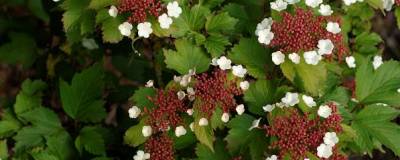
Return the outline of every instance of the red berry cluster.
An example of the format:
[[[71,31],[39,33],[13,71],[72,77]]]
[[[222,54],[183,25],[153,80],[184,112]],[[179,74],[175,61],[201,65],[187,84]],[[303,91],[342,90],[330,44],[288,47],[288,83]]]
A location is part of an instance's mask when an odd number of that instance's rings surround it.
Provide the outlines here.
[[[395,4],[398,6],[400,6],[400,0],[395,0]]]
[[[145,142],[145,151],[148,153],[150,153],[150,159],[153,160],[174,160],[174,153],[173,144],[173,140],[166,135],[165,134],[161,134],[163,135],[153,136]]]
[[[335,47],[333,52],[337,54],[337,57],[340,61],[347,52],[347,48],[344,42],[342,34],[335,34],[331,33],[326,30],[326,25],[328,21],[334,22],[338,22],[340,25],[340,19],[332,16],[320,16],[314,15],[312,10],[307,10],[300,8],[295,8],[295,13],[293,14],[286,12],[282,12],[282,21],[277,21],[272,24],[272,32],[274,33],[274,37],[270,44],[272,46],[285,53],[289,53],[316,50],[319,40],[324,39],[330,39],[333,43]]]
[[[237,86],[235,82],[227,80],[227,75],[225,71],[219,69],[214,71],[211,75],[206,73],[200,74],[202,75],[195,76],[196,80],[197,80],[194,87],[196,94],[196,98],[201,100],[199,107],[202,113],[204,113],[210,117],[216,106],[220,106],[224,112],[228,112],[231,110],[235,109],[236,105],[236,100],[235,102],[234,96],[241,95],[242,91]]]
[[[302,115],[295,109],[290,110],[288,115],[279,116],[275,118],[270,126],[266,126],[267,135],[274,136],[278,138],[278,140],[272,143],[272,147],[279,149],[279,153],[280,157],[282,157],[289,153],[292,159],[303,159],[307,157],[306,154],[308,152],[316,154],[317,148],[323,142],[323,138],[326,132],[331,131],[338,133],[342,130],[340,125],[341,119],[340,115],[336,114],[336,106],[332,103],[328,105],[332,108],[333,114],[328,117],[327,119],[323,120],[319,118],[312,119],[306,114]]]
[[[166,91],[162,90],[158,90],[156,95],[157,96],[148,98],[154,103],[156,107],[154,109],[150,110],[146,108],[145,109],[145,114],[146,112],[149,116],[148,122],[151,126],[151,127],[157,131],[163,131],[167,130],[169,126],[174,127],[175,127],[181,123],[182,121],[181,117],[178,115],[183,112],[184,112],[188,109],[187,108],[183,101],[179,100],[175,90],[170,90]]]
[[[120,0],[119,3],[118,10],[120,13],[124,13],[128,12],[132,14],[128,18],[129,23],[140,23],[146,21],[148,13],[149,14],[158,17],[160,13],[162,10],[161,2],[157,0]]]

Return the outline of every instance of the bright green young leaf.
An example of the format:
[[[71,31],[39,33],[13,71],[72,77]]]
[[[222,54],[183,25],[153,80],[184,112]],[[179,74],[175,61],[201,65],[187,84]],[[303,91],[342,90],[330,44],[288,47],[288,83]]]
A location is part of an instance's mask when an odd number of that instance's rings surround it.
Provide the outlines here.
[[[1,140],[0,143],[0,158],[3,159],[7,159],[9,155],[8,156],[8,151],[7,140]]]
[[[206,28],[207,31],[210,32],[216,32],[220,31],[225,32],[232,31],[238,21],[237,19],[231,17],[227,12],[222,12],[224,13],[219,13],[219,14],[207,17]]]
[[[189,41],[185,40],[176,40],[175,42],[175,46],[177,50],[178,51],[168,50],[164,50],[165,62],[166,63],[168,68],[173,69],[180,73],[181,74],[187,74],[190,69],[195,69],[197,73],[201,73],[207,70],[211,61],[200,48],[190,43]]]
[[[204,117],[195,109],[194,113],[193,117],[194,115],[193,129],[198,141],[202,144],[208,147],[210,150],[214,152],[214,143],[215,139],[213,130],[210,124],[210,121],[209,119],[208,122],[209,124],[206,126],[200,126],[199,124],[199,120]],[[194,101],[195,105],[201,102],[199,101]]]
[[[24,81],[22,85],[22,89],[18,95],[17,96],[16,101],[14,105],[14,110],[17,115],[38,107],[41,106],[42,91],[48,86],[43,82],[44,81],[38,80],[33,81],[29,79]]]
[[[287,78],[295,84],[300,88],[304,88],[307,92],[314,96],[318,96],[319,93],[325,82],[327,78],[327,71],[324,63],[321,62],[317,65],[311,65],[307,64],[302,60],[299,64],[295,64],[290,62],[286,62],[280,65],[282,71],[286,78]]]
[[[156,90],[153,88],[146,87],[142,87],[142,88],[137,89],[133,95],[130,99],[134,104],[142,110],[143,110],[144,107],[149,108],[147,109],[154,107],[154,104],[150,101],[149,97],[152,97],[156,95]]]
[[[116,43],[122,40],[123,38],[123,36],[120,32],[118,28],[119,25],[123,23],[123,21],[121,17],[118,17],[114,18],[110,16],[109,17],[108,11],[107,9],[103,9],[99,11],[96,16],[96,24],[101,24],[101,27],[103,39],[104,42],[115,43]],[[97,1],[95,0],[94,0],[92,1]]]
[[[124,139],[124,143],[134,147],[136,147],[142,144],[146,141],[148,137],[144,137],[142,133],[142,127],[143,129],[145,119],[142,119],[140,123],[136,125],[131,127],[125,132]]]
[[[75,145],[78,150],[78,151],[82,153],[83,149],[84,149],[90,153],[96,155],[105,155],[105,143],[102,134],[99,133],[97,127],[83,127],[85,128],[81,129],[79,136],[77,137],[75,141]]]
[[[265,78],[267,73],[267,68],[272,68],[272,64],[271,55],[269,54],[269,50],[261,46],[256,39],[252,39],[242,38],[239,43],[240,44],[235,45],[233,49],[231,51],[228,56],[234,63],[239,64],[245,65],[245,66],[248,70],[249,74],[257,78]]]
[[[60,79],[60,94],[64,111],[72,118],[86,122],[98,122],[102,120],[106,116],[106,112],[103,106],[104,102],[101,98],[102,98],[103,82],[102,78],[103,76],[103,72],[100,65],[95,65],[79,73],[75,74],[70,84]]]
[[[215,110],[212,115],[211,120],[211,126],[213,130],[214,128],[214,130],[218,128],[221,128],[222,129],[224,125],[224,123],[221,119],[223,112],[221,108],[220,107],[216,107]]]
[[[390,61],[386,62],[382,65],[375,71],[372,66],[372,62],[369,61],[359,65],[356,74],[356,96],[357,100],[364,104],[384,103],[391,105],[400,105],[400,95],[397,91],[400,87],[400,66],[399,62],[394,61]]]
[[[206,38],[205,44],[204,45],[208,52],[209,53],[213,56],[211,57],[218,57],[225,53],[225,47],[231,44],[229,41],[228,37],[224,36],[220,34],[218,34],[210,33],[210,36]]]
[[[118,1],[116,0],[91,0],[90,5],[89,3],[89,8],[98,10],[104,8],[104,7],[108,7],[112,5],[116,5]]]
[[[182,13],[179,18],[177,18],[174,22],[172,27],[178,28],[177,32],[173,33],[174,37],[179,37],[183,36],[190,31],[198,31],[204,27],[206,21],[206,17],[210,14],[210,10],[204,6],[196,5],[191,8],[191,9],[184,7]]]

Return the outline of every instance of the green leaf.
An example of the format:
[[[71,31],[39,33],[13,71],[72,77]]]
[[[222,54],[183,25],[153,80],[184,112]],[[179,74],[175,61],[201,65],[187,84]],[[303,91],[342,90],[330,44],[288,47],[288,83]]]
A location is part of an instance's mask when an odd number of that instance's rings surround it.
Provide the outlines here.
[[[197,144],[196,149],[196,155],[198,156],[198,160],[230,160],[231,158],[229,154],[226,153],[228,153],[225,148],[225,143],[221,140],[217,140],[215,143],[215,151],[209,149],[207,146],[200,143]]]
[[[38,146],[43,146],[44,139],[43,136],[44,136],[48,133],[45,131],[38,127],[32,127],[28,126],[30,127],[25,127],[18,131],[17,135],[12,138],[16,141],[14,148],[16,154],[19,154],[27,151],[28,150]]]
[[[60,79],[60,94],[64,111],[72,118],[86,122],[98,122],[105,118],[106,114],[105,108],[103,107],[104,101],[101,99],[103,86],[103,79],[102,81],[103,72],[100,65],[95,65],[79,73],[75,74],[70,84]]]
[[[187,74],[190,69],[195,69],[197,73],[201,73],[207,70],[211,61],[210,60],[201,49],[202,48],[197,47],[189,42],[185,40],[176,40],[175,42],[175,46],[177,50],[178,51],[168,50],[164,50],[165,59],[165,63],[166,63],[168,68],[173,69],[180,73],[181,74]]]
[[[115,43],[116,43],[122,40],[124,35],[120,34],[118,27],[123,21],[121,17],[118,17],[114,18],[110,16],[109,17],[108,11],[107,9],[103,9],[99,11],[96,16],[96,24],[101,24],[102,36],[104,42]],[[97,1],[95,0],[94,0],[92,1]]]
[[[225,47],[231,44],[228,39],[229,38],[220,34],[216,34],[210,33],[210,36],[208,37],[207,38],[204,45],[207,50],[212,56],[213,57],[218,57],[225,53]]]
[[[2,118],[0,122],[0,138],[3,138],[11,136],[16,132],[18,131],[21,126],[20,122],[19,122],[13,114],[12,110],[11,109],[7,109],[3,111]]]
[[[199,124],[199,120],[202,118],[200,114],[196,109],[194,115],[193,129],[198,141],[202,144],[206,146],[213,152],[214,152],[214,149],[213,144],[215,139],[213,130],[212,129],[211,125],[204,126],[200,126]],[[196,101],[195,104],[199,103],[199,101]]]
[[[400,95],[397,91],[400,87],[400,66],[399,62],[394,61],[390,61],[386,62],[382,65],[376,70],[373,69],[371,62],[367,61],[360,65],[359,66],[356,72],[356,96],[357,100],[364,104],[384,103],[391,105],[400,105]]]
[[[260,79],[254,83],[251,83],[249,88],[244,94],[244,99],[251,113],[259,115],[263,115],[265,114],[262,108],[264,106],[268,104],[272,104],[276,96],[276,94],[275,94],[277,90],[276,85],[273,85],[273,82],[269,80]]]
[[[133,95],[130,99],[136,105],[141,109],[143,110],[144,106],[145,107],[149,109],[153,107],[154,107],[153,101],[152,103],[149,98],[150,97],[154,97],[156,94],[156,90],[153,88],[146,87],[142,87],[138,89],[137,89]]]
[[[396,155],[400,155],[400,125],[390,122],[391,120],[395,118],[400,114],[399,110],[387,106],[377,105],[371,105],[366,107],[357,114],[353,122],[352,126],[357,132],[357,141],[360,147],[368,152],[373,146],[373,140],[376,139],[381,143],[392,150]]]
[[[3,159],[8,159],[8,151],[7,140],[1,140],[0,143],[0,158]]]
[[[28,111],[38,107],[41,106],[42,90],[46,89],[47,85],[43,82],[44,81],[38,80],[33,81],[29,79],[23,82],[22,86],[22,90],[17,96],[16,101],[14,105],[14,110],[17,115],[21,114]]]
[[[207,7],[212,9],[213,8],[219,5],[225,1],[223,0],[204,0],[203,3],[203,5]]]
[[[216,15],[211,16],[207,17],[207,21],[205,27],[208,32],[216,32],[221,31],[225,32],[232,31],[238,21],[237,19],[233,18],[226,12],[223,12]]]
[[[73,141],[68,132],[63,131],[55,135],[50,136],[46,138],[46,143],[48,147],[48,152],[55,156],[60,160],[66,160],[75,159],[76,152]]]
[[[103,8],[106,7],[113,5],[116,5],[117,3],[117,1],[115,0],[91,0],[90,5],[89,3],[89,8],[92,9],[98,10]]]
[[[51,110],[47,108],[41,107],[39,107],[32,110],[21,114],[20,117],[29,122],[33,125],[50,134],[58,131],[63,128],[62,127],[57,115]]]
[[[35,16],[36,16],[47,23],[49,22],[49,16],[44,9],[43,5],[42,0],[28,0],[28,6],[29,8]]]
[[[374,54],[378,52],[378,47],[376,47],[378,44],[382,42],[382,40],[380,36],[378,34],[374,33],[363,32],[355,38],[355,42],[356,46],[358,52],[364,54]]]
[[[145,121],[145,119],[142,119],[140,123],[136,125],[131,127],[125,132],[124,139],[124,143],[134,147],[136,147],[144,143],[148,138],[149,137],[144,137],[142,133],[142,129],[144,125]]]
[[[221,128],[222,129],[224,125],[224,123],[221,119],[223,112],[221,108],[220,107],[216,107],[214,112],[213,113],[211,117],[211,126],[213,130],[214,128],[214,130],[218,128]]]
[[[76,148],[82,153],[82,150],[83,148],[90,153],[94,154],[95,155],[105,155],[105,143],[102,134],[99,133],[97,127],[90,127],[88,126],[81,129],[79,136],[76,138],[75,143]]]
[[[395,12],[394,12],[396,19],[398,28],[400,28],[400,8],[395,8]]]
[[[183,36],[190,31],[198,31],[204,27],[206,21],[206,17],[210,14],[210,10],[207,8],[203,6],[199,5],[194,5],[191,9],[184,7],[182,13],[179,18],[177,18],[174,22],[172,27],[179,29],[174,33],[172,34],[176,37],[180,37]]]
[[[280,65],[282,71],[286,78],[287,78],[294,83],[300,88],[304,88],[307,92],[314,96],[318,96],[320,91],[323,87],[325,82],[327,78],[327,70],[324,64],[321,62],[317,65],[311,65],[307,64],[302,60],[299,64],[295,64],[291,62],[286,62]]]
[[[257,78],[266,78],[267,68],[272,68],[272,62],[271,57],[268,50],[260,45],[256,39],[252,39],[242,38],[239,43],[240,44],[235,45],[231,51],[228,56],[234,63],[239,64],[243,64],[247,68],[250,75]]]
[[[249,115],[245,114],[240,116],[237,116],[229,122],[228,126],[230,129],[225,139],[228,143],[227,148],[232,154],[236,154],[241,153],[240,155],[245,154],[250,154],[251,159],[261,159],[265,158],[264,153],[267,149],[268,145],[264,145],[268,143],[267,138],[263,130],[255,129],[249,131],[249,129],[255,119]]]
[[[10,33],[9,34],[10,42],[4,44],[4,45],[0,46],[0,62],[10,64],[22,64],[24,68],[29,68],[35,61],[37,57],[36,51],[37,51],[36,43],[32,36],[22,33],[18,33],[12,32]]]

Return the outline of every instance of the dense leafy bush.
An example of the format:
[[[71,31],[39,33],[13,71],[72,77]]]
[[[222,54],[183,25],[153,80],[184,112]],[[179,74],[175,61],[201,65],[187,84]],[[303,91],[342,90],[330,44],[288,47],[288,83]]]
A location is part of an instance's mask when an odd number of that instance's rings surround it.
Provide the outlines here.
[[[79,159],[105,160],[109,159],[160,160],[185,159],[219,160],[327,159],[341,160],[353,157],[398,159],[400,155],[400,127],[398,122],[400,101],[400,62],[393,60],[383,60],[384,46],[390,42],[384,43],[379,34],[373,32],[374,17],[384,14],[400,16],[399,0],[345,0],[341,1],[303,0],[141,0],[10,0],[0,2],[0,36],[0,100],[1,110],[0,133],[0,159],[68,160]]]

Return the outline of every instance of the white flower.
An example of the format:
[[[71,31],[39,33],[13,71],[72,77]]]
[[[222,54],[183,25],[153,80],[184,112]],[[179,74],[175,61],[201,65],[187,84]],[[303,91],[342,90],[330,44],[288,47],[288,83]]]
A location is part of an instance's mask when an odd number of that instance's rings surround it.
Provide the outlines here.
[[[275,107],[275,105],[267,104],[269,105],[266,105],[262,107],[265,112],[272,112],[272,111]]]
[[[176,127],[175,131],[175,135],[178,137],[185,135],[187,133],[186,129],[182,126],[177,126],[179,127]]]
[[[128,111],[130,119],[131,118],[137,118],[139,116],[141,112],[140,108],[139,108],[136,106],[132,106]]]
[[[217,63],[220,69],[223,70],[231,69],[231,60],[227,58],[224,56],[220,57],[217,61]]]
[[[335,22],[328,22],[327,25],[326,29],[329,33],[330,32],[334,34],[336,34],[341,32],[341,27],[340,29],[339,23]]]
[[[244,91],[248,90],[250,85],[248,81],[242,81],[244,82],[240,82],[240,88]]]
[[[265,30],[271,30],[271,28],[273,21],[271,17],[263,19],[263,21],[257,24],[257,26],[255,34],[258,36],[260,31],[267,29]]]
[[[199,121],[199,126],[207,126],[208,124],[208,120],[205,118],[201,118]]]
[[[152,134],[152,130],[151,126],[143,126],[142,131],[142,133],[144,137],[148,137]]]
[[[99,47],[96,42],[93,38],[87,39],[88,38],[83,38],[82,41],[82,46],[86,48],[87,49],[91,50],[98,49]]]
[[[259,43],[265,44],[266,45],[270,44],[271,41],[274,37],[274,33],[273,33],[268,29],[262,29],[264,30],[260,30],[258,33],[258,39]]]
[[[346,57],[345,60],[349,68],[355,68],[356,67],[355,58],[352,56],[348,56],[350,57]]]
[[[304,102],[308,107],[312,107],[316,106],[316,102],[314,100],[311,96],[303,95],[302,98]]]
[[[287,0],[285,1],[289,4],[294,4],[300,2],[300,0]]]
[[[275,103],[274,106],[281,108],[285,107],[285,104],[281,102],[277,102],[279,103]]]
[[[132,24],[128,23],[129,22],[125,22],[121,24],[120,24],[118,28],[121,34],[125,36],[129,36],[131,35],[131,31],[133,27]]]
[[[386,11],[390,11],[392,8],[395,2],[395,0],[381,0],[383,5],[383,7]]]
[[[285,98],[284,96],[281,100],[283,104],[284,103],[287,106],[293,106],[299,103],[298,93],[295,93],[287,92],[285,96]]]
[[[183,100],[185,98],[186,94],[184,91],[178,91],[177,94],[179,100]]]
[[[323,139],[325,144],[332,147],[339,142],[339,140],[335,132],[326,132]]]
[[[192,116],[194,112],[193,109],[187,109],[186,113],[190,116]]]
[[[213,58],[211,64],[211,65],[216,66],[218,66],[217,60],[219,60],[217,58]]]
[[[115,18],[115,16],[116,18],[118,14],[118,10],[113,4],[108,11],[108,12],[110,16]]]
[[[192,123],[194,122],[190,123],[189,127],[193,133],[194,129],[194,123]]]
[[[174,75],[173,79],[174,79],[175,82],[179,83],[182,79],[182,77]]]
[[[270,3],[271,9],[275,10],[279,12],[286,9],[288,4],[284,1],[282,0],[275,0],[277,1],[273,2]]]
[[[135,160],[145,160],[150,159],[150,154],[148,153],[143,152],[145,151],[139,150],[138,150],[136,154],[133,158]]]
[[[172,17],[178,18],[182,12],[182,8],[180,7],[179,6],[178,2],[176,1],[172,2],[171,2],[167,4],[167,8],[168,12],[167,10],[169,16]]]
[[[304,52],[303,58],[304,57],[306,63],[312,65],[317,65],[322,58],[321,54],[320,56],[316,51],[307,51],[309,52]]]
[[[375,70],[377,69],[383,64],[382,57],[378,55],[376,55],[376,57],[375,55],[372,63]]]
[[[224,123],[227,123],[229,120],[230,117],[228,112],[227,114],[226,112],[222,114],[221,119]]]
[[[138,32],[138,36],[140,37],[149,38],[150,35],[153,31],[151,27],[152,26],[150,22],[142,22],[144,23],[139,23],[137,27]]]
[[[61,0],[53,0],[53,2],[59,2]]]
[[[180,84],[182,87],[186,87],[191,81],[191,76],[189,75],[183,75],[181,79]]]
[[[318,115],[324,118],[328,118],[332,113],[332,109],[327,105],[324,105],[320,106],[317,113],[318,113]]]
[[[321,0],[306,0],[305,2],[307,6],[314,8],[315,8],[320,5],[323,1]]]
[[[283,63],[285,60],[285,55],[280,51],[275,51],[277,52],[273,52],[272,55],[272,60],[275,65],[279,65]]]
[[[317,156],[321,158],[326,158],[326,159],[330,157],[333,153],[332,151],[332,147],[327,145],[323,143],[321,145],[317,147]]]
[[[235,65],[237,66],[232,66],[232,71],[233,75],[237,76],[238,77],[243,78],[247,72],[247,69],[243,68],[243,66],[241,65]]]
[[[153,80],[149,80],[145,83],[147,84],[144,86],[149,88],[154,86],[154,81]]]
[[[272,155],[272,156],[266,158],[266,160],[278,160],[278,157],[276,155]]]
[[[164,29],[166,29],[170,28],[170,24],[171,25],[173,21],[172,18],[168,17],[168,15],[164,13],[163,15],[162,13],[162,15],[158,17],[158,22],[160,23],[160,27]]]
[[[321,15],[324,16],[330,16],[333,12],[331,9],[330,5],[326,4],[328,5],[322,4],[320,5],[320,9],[318,10]]]
[[[400,93],[400,88],[396,90],[398,91],[396,92]]]
[[[319,40],[318,43],[318,53],[321,55],[327,55],[331,54],[334,48],[334,46],[331,40],[329,39],[322,39],[324,40]]]
[[[240,115],[242,115],[244,113],[245,109],[244,105],[242,104],[238,105],[236,107],[236,112]]]
[[[296,53],[290,53],[292,54],[288,54],[290,55],[288,56],[291,61],[296,64],[299,64],[300,62],[300,56]]]
[[[187,89],[187,93],[190,95],[195,95],[195,92],[193,88],[192,87],[188,87]]]
[[[252,124],[248,130],[250,131],[255,128],[258,128],[259,126],[259,124],[261,120],[261,118],[258,119],[253,121]]]
[[[343,0],[345,4],[345,5],[349,6],[357,2],[357,0]]]

